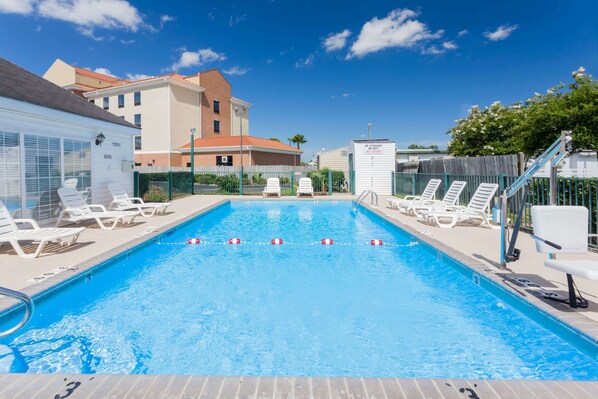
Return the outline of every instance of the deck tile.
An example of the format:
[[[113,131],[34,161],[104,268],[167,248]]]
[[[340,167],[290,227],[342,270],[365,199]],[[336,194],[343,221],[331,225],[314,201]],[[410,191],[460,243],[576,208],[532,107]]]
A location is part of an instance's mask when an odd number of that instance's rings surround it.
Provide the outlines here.
[[[562,399],[552,392],[549,388],[544,385],[543,381],[530,380],[525,382],[527,388],[531,390],[538,396],[542,398],[551,399]]]
[[[109,392],[108,397],[121,398],[125,397],[131,389],[137,382],[140,376],[138,375],[129,375],[114,384],[112,390]]]
[[[485,399],[503,399],[493,388],[486,380],[477,380],[466,380],[470,388],[479,396]]]
[[[434,380],[428,380],[433,383],[444,399],[463,399],[463,394],[459,392],[459,388],[462,387],[461,381],[454,381],[442,379],[438,379]]]
[[[179,399],[184,391],[190,378],[189,376],[181,375],[175,375],[171,380],[169,385],[165,389],[162,398],[167,399]]]
[[[398,380],[390,378],[380,378],[379,380],[385,392],[388,399],[405,399],[406,397],[404,392],[399,385]]]
[[[181,394],[181,399],[195,399],[199,398],[204,387],[207,382],[208,377],[198,376],[192,376],[189,380],[186,387],[185,386],[182,396]]]
[[[219,395],[222,385],[224,382],[224,377],[215,376],[208,377],[203,390],[201,396],[197,396],[198,398],[213,399],[218,399]]]
[[[239,389],[236,397],[239,399],[252,399],[256,398],[256,392],[259,380],[259,377],[242,377]]]
[[[173,376],[167,375],[158,375],[154,380],[151,385],[146,392],[143,397],[148,399],[153,398],[160,398],[164,393],[172,380]]]
[[[346,383],[344,378],[333,378],[329,378],[330,392],[330,397],[333,399],[349,399],[349,395],[348,395]]]
[[[525,398],[517,395],[514,390],[510,385],[510,381],[506,380],[491,380],[487,382],[491,385],[491,386],[494,391],[498,394],[501,399],[520,399]]]
[[[582,381],[571,381],[570,383],[575,385],[585,392],[589,397],[598,398],[598,389],[596,388],[590,383]]]
[[[425,398],[442,398],[442,395],[438,390],[431,380],[425,379],[421,379],[419,380],[415,380],[416,385],[417,385]]]
[[[276,383],[273,398],[276,399],[289,399],[293,397],[294,383],[294,377],[276,377]]]
[[[241,384],[241,377],[225,377],[224,381],[220,390],[219,397],[225,399],[235,398]]]
[[[584,398],[592,399],[596,399],[596,396],[592,395],[588,395],[585,391],[581,389],[579,385],[572,381],[555,381],[555,383],[563,388],[566,392],[572,396],[577,399],[586,399]]]
[[[346,378],[345,381],[347,386],[347,390],[348,394],[351,399],[363,399],[368,397],[364,388],[361,378]]]
[[[411,399],[414,398],[425,398],[419,388],[414,379],[396,379],[397,382],[407,398]]]
[[[366,394],[369,399],[386,399],[388,398],[380,380],[376,378],[364,378],[361,379],[363,386],[364,384]]]
[[[14,397],[16,393],[24,389],[24,388],[28,382],[27,375],[25,374],[12,374],[4,380],[2,385],[0,385],[0,399],[9,399]]]
[[[526,384],[526,381],[512,380],[508,380],[510,381],[506,381],[509,385],[509,386],[520,398],[525,399],[545,399],[545,398],[537,395],[533,391],[531,387]]]
[[[294,399],[312,399],[311,388],[311,383],[309,377],[296,377],[294,383],[294,389],[293,391],[294,395]]]
[[[330,392],[330,388],[328,383],[328,379],[324,377],[313,377],[309,379],[311,380],[312,394],[313,398],[317,398],[326,399],[331,398]]]
[[[76,381],[80,383],[76,388],[70,398],[76,394],[78,398],[82,398],[91,397],[90,395],[100,387],[110,376],[106,375],[77,375],[73,378],[69,379],[64,384],[69,384],[75,382],[74,384],[65,389],[73,388],[76,384]],[[65,374],[61,376],[65,379]]]
[[[134,384],[129,392],[126,397],[138,398],[143,398],[146,393],[151,389],[151,387],[158,376],[152,375],[141,375],[135,380]],[[110,379],[106,381],[103,383],[105,384],[111,385],[114,389],[115,385]],[[96,392],[94,392],[92,397],[96,399]]]
[[[46,393],[46,397],[50,396],[50,391],[54,392],[55,388],[49,388],[47,391],[46,388],[53,383],[56,383],[64,378],[61,376],[49,374],[38,374],[36,375],[28,375],[26,378],[27,381],[23,389],[19,393],[15,392],[15,397],[31,398],[42,392]]]
[[[274,393],[274,379],[269,377],[264,377],[259,379],[259,382],[257,392],[257,398],[261,399],[272,398]]]

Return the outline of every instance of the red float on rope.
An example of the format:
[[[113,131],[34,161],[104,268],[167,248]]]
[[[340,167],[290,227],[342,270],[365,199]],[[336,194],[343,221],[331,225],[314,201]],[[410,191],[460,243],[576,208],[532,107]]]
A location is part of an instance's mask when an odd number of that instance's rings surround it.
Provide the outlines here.
[[[333,245],[334,243],[333,239],[325,238],[321,240],[321,243],[324,245]]]
[[[188,239],[187,243],[190,244],[198,244],[202,241],[198,238],[191,238],[189,239]]]
[[[375,239],[370,241],[371,245],[378,246],[379,246],[383,245],[383,241],[378,239]]]
[[[228,240],[228,243],[231,244],[240,244],[241,242],[240,238],[232,238]]]
[[[276,238],[271,240],[271,244],[276,245],[278,245],[283,244],[283,240],[280,238]]]

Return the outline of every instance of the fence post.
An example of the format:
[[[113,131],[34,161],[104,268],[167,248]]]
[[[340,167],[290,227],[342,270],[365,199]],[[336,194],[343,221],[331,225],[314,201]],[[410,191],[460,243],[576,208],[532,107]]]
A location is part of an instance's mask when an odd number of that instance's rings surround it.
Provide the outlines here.
[[[168,198],[170,202],[172,199],[172,171],[169,171],[168,174]]]
[[[501,194],[506,188],[506,175],[502,174],[500,175],[499,184],[499,193]]]
[[[449,188],[449,177],[448,173],[445,172],[444,175],[444,189],[445,195]]]
[[[416,174],[412,174],[412,195],[416,195]]]
[[[295,194],[294,182],[295,178],[295,172],[290,172],[290,176],[291,192],[291,196],[294,196]]]
[[[189,172],[191,176],[191,195],[193,195],[195,194],[194,179],[194,172],[190,171],[192,172]]]
[[[133,177],[134,191],[134,197],[140,197],[139,188],[139,171],[134,171]]]
[[[328,171],[328,195],[332,195],[332,171]]]
[[[243,171],[240,171],[239,174],[239,195],[243,195]]]
[[[394,172],[391,172],[391,190],[393,196],[396,195],[396,172],[392,171]]]

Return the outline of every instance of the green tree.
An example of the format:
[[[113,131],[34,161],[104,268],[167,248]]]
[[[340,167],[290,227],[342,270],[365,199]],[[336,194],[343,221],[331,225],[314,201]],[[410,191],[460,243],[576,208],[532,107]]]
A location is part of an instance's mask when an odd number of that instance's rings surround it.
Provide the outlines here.
[[[438,150],[438,146],[436,145],[424,146],[422,145],[412,144],[408,146],[408,149],[429,149],[433,151],[437,151]]]
[[[281,142],[280,139],[276,138],[271,138],[268,140],[279,142]]]
[[[300,134],[297,134],[289,138],[290,141],[296,144],[297,149],[300,149],[300,145],[306,143],[307,143],[307,141],[304,136]]]

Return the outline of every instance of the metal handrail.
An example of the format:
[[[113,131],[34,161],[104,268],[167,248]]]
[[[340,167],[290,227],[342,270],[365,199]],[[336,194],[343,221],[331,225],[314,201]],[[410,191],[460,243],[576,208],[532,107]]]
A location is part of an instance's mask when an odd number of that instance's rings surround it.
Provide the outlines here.
[[[34,311],[34,304],[32,298],[26,294],[21,292],[12,290],[4,287],[0,287],[0,295],[11,297],[20,301],[25,305],[25,314],[22,320],[16,325],[9,329],[4,331],[0,331],[0,338],[5,337],[17,331],[28,323],[32,316]]]
[[[377,206],[378,206],[378,196],[376,192],[372,190],[364,190],[359,196],[357,200],[356,199],[356,204],[358,205],[363,202],[369,193],[371,196],[371,204]]]

